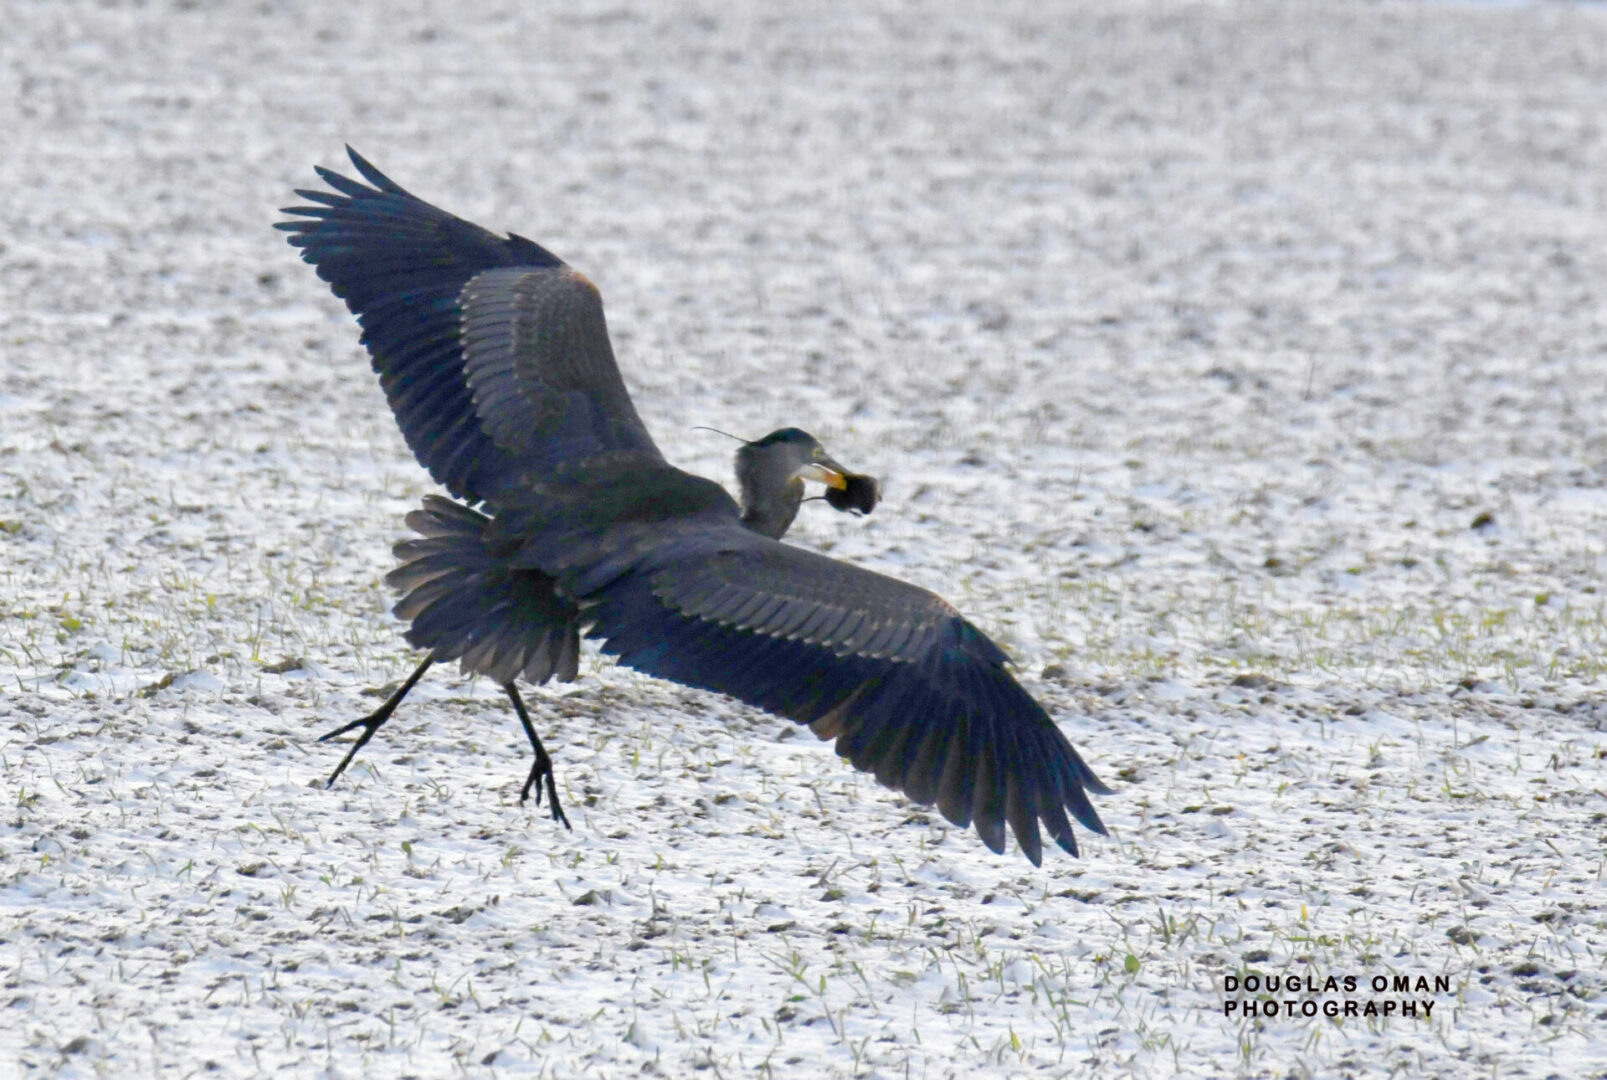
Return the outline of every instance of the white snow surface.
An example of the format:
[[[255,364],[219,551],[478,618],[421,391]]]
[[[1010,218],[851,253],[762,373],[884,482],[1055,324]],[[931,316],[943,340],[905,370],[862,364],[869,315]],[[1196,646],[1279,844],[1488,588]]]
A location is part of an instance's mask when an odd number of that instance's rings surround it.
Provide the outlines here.
[[[1583,1077],[1607,1075],[1607,622],[1607,140],[1607,11],[1575,5],[858,3],[17,3],[0,41],[0,541],[0,1073],[9,1076]],[[315,737],[371,708],[413,665],[382,582],[406,511],[433,487],[401,443],[347,314],[270,225],[319,163],[343,169],[345,141],[427,200],[548,245],[602,286],[626,383],[670,459],[727,480],[731,443],[692,428],[808,427],[845,463],[883,477],[887,501],[864,521],[807,505],[793,540],[939,590],[1013,653],[1021,676],[1115,793],[1097,801],[1111,832],[1035,869],[859,776],[807,732],[714,695],[642,677],[590,652],[578,685],[527,694],[556,761],[573,833],[517,798],[530,753],[497,688],[434,671],[333,789],[322,783],[344,749]],[[1444,992],[1306,994],[1317,1001],[1426,999],[1428,1017],[1228,1017],[1247,975],[1447,978]]]

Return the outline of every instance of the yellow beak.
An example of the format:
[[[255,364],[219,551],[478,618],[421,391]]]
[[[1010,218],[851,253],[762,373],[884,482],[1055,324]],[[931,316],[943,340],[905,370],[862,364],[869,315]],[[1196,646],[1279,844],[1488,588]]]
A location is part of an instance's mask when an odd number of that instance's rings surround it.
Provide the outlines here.
[[[809,463],[798,469],[795,475],[801,478],[815,481],[836,489],[844,489],[849,485],[843,469],[833,463]]]

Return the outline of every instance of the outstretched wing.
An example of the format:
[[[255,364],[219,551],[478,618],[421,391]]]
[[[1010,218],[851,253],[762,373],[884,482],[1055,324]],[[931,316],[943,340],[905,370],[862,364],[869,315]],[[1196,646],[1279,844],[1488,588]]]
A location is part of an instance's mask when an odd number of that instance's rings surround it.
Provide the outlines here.
[[[808,726],[855,766],[921,804],[935,804],[951,823],[974,827],[990,849],[1002,853],[1006,822],[1031,862],[1041,862],[1040,822],[1059,846],[1075,856],[1078,849],[1066,811],[1095,832],[1105,831],[1087,793],[1109,794],[1043,709],[1006,671],[1006,654],[943,600],[923,589],[731,527],[673,530],[630,570],[581,600],[595,636],[625,664],[651,674],[723,693]],[[582,572],[559,576],[575,583],[585,579]]]
[[[451,493],[471,502],[486,500],[510,477],[560,461],[609,452],[660,458],[630,400],[610,348],[600,297],[593,285],[540,245],[516,235],[501,237],[424,202],[397,185],[348,147],[353,163],[367,185],[320,167],[316,172],[334,191],[298,190],[297,194],[317,205],[286,208],[296,219],[275,224],[358,318],[372,361],[402,432],[420,463]]]

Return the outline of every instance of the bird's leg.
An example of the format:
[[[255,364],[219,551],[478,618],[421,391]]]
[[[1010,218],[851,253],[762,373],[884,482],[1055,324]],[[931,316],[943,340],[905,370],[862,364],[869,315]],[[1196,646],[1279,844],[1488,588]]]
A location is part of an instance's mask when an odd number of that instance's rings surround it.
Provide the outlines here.
[[[534,788],[538,807],[541,800],[540,780],[545,776],[545,785],[553,818],[572,831],[572,827],[558,801],[552,760],[544,748],[535,730],[524,705],[512,682],[504,686],[534,751],[535,759],[521,791],[521,803],[526,802]]]
[[[434,662],[433,657],[427,657],[407,680],[379,708],[369,715],[349,723],[320,737],[319,742],[328,741],[360,727],[364,730],[328,779],[326,786],[332,786],[348,766],[356,754],[386,722],[405,697]]]

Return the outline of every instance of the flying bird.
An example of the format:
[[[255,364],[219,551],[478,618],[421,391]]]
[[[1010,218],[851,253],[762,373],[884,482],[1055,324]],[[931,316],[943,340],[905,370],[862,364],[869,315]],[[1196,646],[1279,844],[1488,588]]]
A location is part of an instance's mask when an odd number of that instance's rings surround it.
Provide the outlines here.
[[[877,481],[836,463],[810,434],[790,427],[742,444],[735,454],[740,497],[666,462],[637,413],[613,356],[598,288],[544,247],[518,235],[499,236],[416,198],[347,147],[362,183],[325,168],[315,170],[330,190],[297,190],[311,205],[286,208],[278,227],[352,312],[401,431],[420,464],[455,498],[430,495],[405,520],[418,537],[395,545],[400,564],[386,579],[403,595],[393,609],[426,659],[378,710],[323,737],[362,731],[328,782],[332,784],[432,664],[454,660],[504,687],[536,755],[520,797],[545,789],[554,818],[564,823],[552,765],[514,683],[576,679],[581,633],[636,670],[731,697],[807,726],[856,768],[977,833],[994,853],[1003,853],[1007,823],[1027,859],[1042,863],[1041,827],[1069,854],[1079,850],[1067,813],[1094,832],[1106,832],[1087,795],[1110,794],[1040,705],[1011,677],[1006,654],[944,600],[925,589],[781,542],[804,498],[804,481],[821,482],[834,509],[868,513],[880,498]]]

